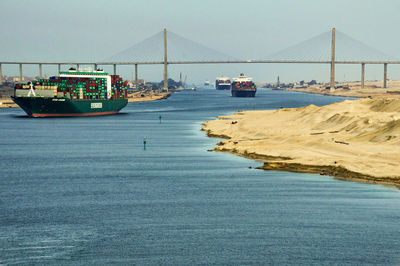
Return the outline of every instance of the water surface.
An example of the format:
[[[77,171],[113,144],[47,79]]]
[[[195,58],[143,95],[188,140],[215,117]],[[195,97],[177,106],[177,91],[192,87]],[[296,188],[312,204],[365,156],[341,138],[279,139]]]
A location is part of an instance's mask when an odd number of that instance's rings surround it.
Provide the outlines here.
[[[20,109],[0,109],[0,264],[15,264],[100,265],[119,264],[160,265],[217,264],[234,265],[291,264],[300,265],[325,264],[354,265],[376,264],[395,265],[400,263],[398,252],[400,241],[400,193],[395,188],[341,181],[318,175],[256,170],[262,163],[223,153],[207,152],[220,140],[206,137],[200,130],[202,122],[239,110],[266,109],[303,106],[308,104],[325,105],[345,98],[266,90],[260,89],[256,98],[232,98],[227,91],[203,90],[180,92],[163,101],[129,104],[120,115],[97,117],[37,119],[27,118]],[[143,147],[144,137],[148,143]]]

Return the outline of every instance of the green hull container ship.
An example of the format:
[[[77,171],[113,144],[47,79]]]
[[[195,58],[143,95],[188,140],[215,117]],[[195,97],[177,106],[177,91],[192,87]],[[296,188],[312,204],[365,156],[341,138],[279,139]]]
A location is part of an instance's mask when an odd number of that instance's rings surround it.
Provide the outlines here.
[[[36,117],[52,117],[75,116],[86,116],[101,115],[116,114],[127,105],[127,99],[94,100],[73,100],[66,98],[55,98],[33,97],[12,97],[15,103],[19,105],[29,116]]]
[[[127,82],[122,80],[118,75],[110,75],[101,70],[94,71],[88,70],[76,70],[72,68],[67,72],[60,72],[60,76],[41,79],[25,84],[15,84],[13,101],[17,104],[31,117],[54,117],[77,116],[88,116],[116,114],[127,105]]]

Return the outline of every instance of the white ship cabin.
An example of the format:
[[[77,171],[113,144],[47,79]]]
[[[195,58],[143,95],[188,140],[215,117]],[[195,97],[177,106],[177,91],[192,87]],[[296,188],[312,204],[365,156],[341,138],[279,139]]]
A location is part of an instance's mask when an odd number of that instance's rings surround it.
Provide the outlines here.
[[[83,73],[92,73],[101,74],[105,74],[105,71],[102,69],[98,68],[94,70],[92,67],[80,67],[77,69],[73,67],[70,67],[68,71],[69,73],[73,73],[76,74],[80,72]],[[66,73],[64,72],[64,74],[68,74]]]
[[[233,81],[236,82],[251,82],[252,80],[252,78],[250,77],[246,77],[242,72],[239,77],[235,78],[233,78]]]
[[[229,78],[224,76],[219,76],[221,77],[217,77],[216,80],[219,84],[230,84],[230,80]]]
[[[229,78],[224,76],[219,76],[221,77],[217,77],[216,80],[223,81],[229,81],[230,79]]]

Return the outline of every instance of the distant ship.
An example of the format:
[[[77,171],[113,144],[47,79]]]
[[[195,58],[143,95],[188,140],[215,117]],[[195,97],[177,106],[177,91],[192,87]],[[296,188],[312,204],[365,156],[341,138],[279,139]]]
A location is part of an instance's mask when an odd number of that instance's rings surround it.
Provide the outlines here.
[[[210,81],[206,80],[204,83],[205,87],[206,86],[210,85]]]
[[[253,82],[251,78],[247,77],[246,77],[242,72],[238,78],[233,78],[232,86],[231,91],[233,97],[254,97],[256,92],[257,87],[255,83]]]
[[[230,90],[231,88],[231,82],[229,78],[221,76],[222,77],[217,77],[216,80],[215,85],[217,90]]]
[[[110,75],[101,70],[94,71],[85,69],[83,70],[77,70],[72,67],[69,71],[61,72],[59,76],[51,77],[48,79],[41,79],[25,84],[15,84],[13,101],[21,107],[29,116],[36,117],[52,117],[75,116],[86,116],[116,114],[127,105],[127,82],[122,80],[118,75]]]

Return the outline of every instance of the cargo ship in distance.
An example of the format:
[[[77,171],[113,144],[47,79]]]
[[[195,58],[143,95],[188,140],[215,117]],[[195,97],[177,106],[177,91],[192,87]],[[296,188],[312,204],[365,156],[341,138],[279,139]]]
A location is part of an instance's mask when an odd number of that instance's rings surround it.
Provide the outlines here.
[[[216,83],[216,89],[219,90],[230,90],[231,88],[231,82],[229,78],[221,76],[222,77],[217,77],[216,80],[215,85]]]
[[[233,97],[255,97],[255,95],[257,87],[255,83],[253,82],[251,78],[247,77],[246,77],[242,72],[238,78],[233,78],[232,86],[231,91]]]
[[[61,72],[59,76],[50,77],[49,79],[39,79],[26,84],[15,84],[14,91],[13,101],[17,104],[31,117],[52,117],[87,116],[116,114],[127,105],[127,82],[122,80],[119,75],[110,75],[102,70],[80,69],[79,70],[70,67],[69,71]]]

